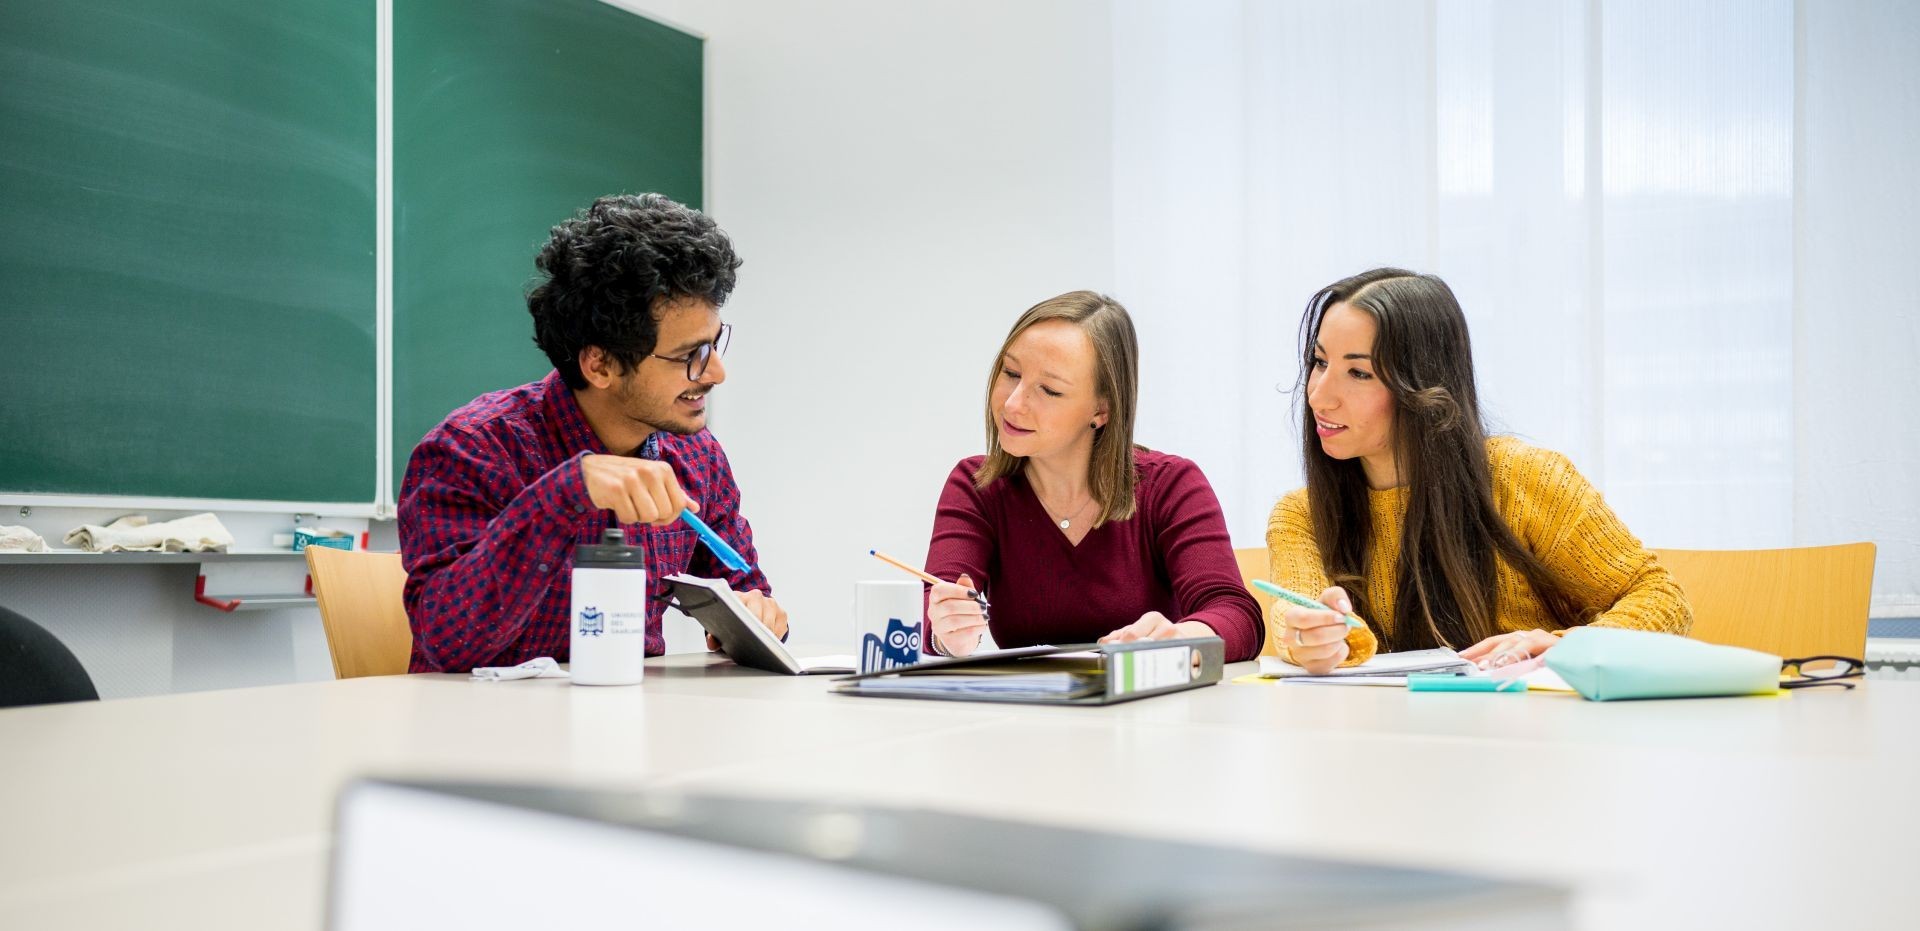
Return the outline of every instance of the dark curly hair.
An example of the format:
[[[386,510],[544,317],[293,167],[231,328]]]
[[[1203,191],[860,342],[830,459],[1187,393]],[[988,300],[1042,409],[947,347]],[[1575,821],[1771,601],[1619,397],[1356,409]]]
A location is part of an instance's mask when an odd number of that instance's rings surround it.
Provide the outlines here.
[[[569,386],[577,391],[588,386],[579,366],[580,351],[597,345],[629,371],[655,349],[659,325],[654,309],[660,302],[695,297],[722,306],[733,290],[740,261],[730,241],[710,217],[657,193],[605,196],[553,229],[535,262],[543,277],[528,293],[527,303],[534,322],[534,340]]]

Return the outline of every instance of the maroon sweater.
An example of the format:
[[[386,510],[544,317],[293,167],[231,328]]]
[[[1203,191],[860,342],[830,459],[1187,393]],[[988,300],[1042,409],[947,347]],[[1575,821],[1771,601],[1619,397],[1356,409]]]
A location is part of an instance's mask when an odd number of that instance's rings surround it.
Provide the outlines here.
[[[1251,660],[1261,651],[1264,633],[1260,610],[1241,579],[1219,503],[1204,475],[1192,461],[1165,453],[1137,450],[1136,513],[1130,520],[1109,522],[1093,530],[1075,547],[1045,512],[1022,474],[1005,477],[980,490],[971,478],[985,457],[963,459],[948,477],[938,507],[925,571],[949,581],[968,573],[991,602],[989,627],[999,647],[1090,642],[1155,610],[1175,621],[1199,621],[1211,627],[1224,641],[1228,662]]]

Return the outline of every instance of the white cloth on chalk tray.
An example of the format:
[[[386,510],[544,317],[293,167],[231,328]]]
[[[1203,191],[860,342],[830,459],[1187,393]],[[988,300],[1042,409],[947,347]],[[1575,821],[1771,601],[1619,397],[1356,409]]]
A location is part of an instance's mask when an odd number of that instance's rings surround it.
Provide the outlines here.
[[[44,540],[39,534],[24,526],[0,525],[0,551],[29,552],[45,552],[48,548]]]
[[[65,543],[93,552],[137,551],[180,552],[226,551],[235,543],[232,535],[211,512],[158,523],[149,523],[145,515],[129,515],[104,526],[84,525],[69,532],[65,537]]]

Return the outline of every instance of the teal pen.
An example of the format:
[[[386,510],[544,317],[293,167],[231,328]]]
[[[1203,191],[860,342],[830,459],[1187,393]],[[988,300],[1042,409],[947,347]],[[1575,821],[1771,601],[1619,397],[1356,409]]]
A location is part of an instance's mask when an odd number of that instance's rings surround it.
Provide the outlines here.
[[[1410,674],[1407,678],[1408,691],[1455,692],[1486,692],[1516,694],[1528,692],[1528,684],[1521,678],[1498,679],[1482,676],[1465,676],[1449,674]]]
[[[1261,579],[1253,579],[1250,583],[1261,591],[1300,607],[1319,610],[1335,610],[1329,606],[1316,600],[1283,588]],[[1356,628],[1365,627],[1364,622],[1349,612],[1345,617],[1348,628]]]
[[[746,572],[751,568],[744,558],[713,530],[690,511],[684,508],[680,515],[680,519],[694,530],[696,534],[727,568],[740,572]]]

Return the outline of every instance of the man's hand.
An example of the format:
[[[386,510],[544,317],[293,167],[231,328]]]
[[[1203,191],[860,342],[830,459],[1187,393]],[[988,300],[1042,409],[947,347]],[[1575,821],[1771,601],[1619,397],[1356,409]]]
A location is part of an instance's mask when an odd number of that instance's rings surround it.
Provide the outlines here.
[[[670,466],[658,461],[606,454],[589,454],[581,458],[580,465],[583,480],[594,507],[613,511],[620,522],[664,526],[677,519],[683,508],[698,512],[698,505],[686,496]]]
[[[784,638],[788,631],[787,613],[774,599],[757,590],[734,592],[744,606],[777,638]],[[706,637],[708,649],[717,652],[722,650],[719,642],[709,633]]]

